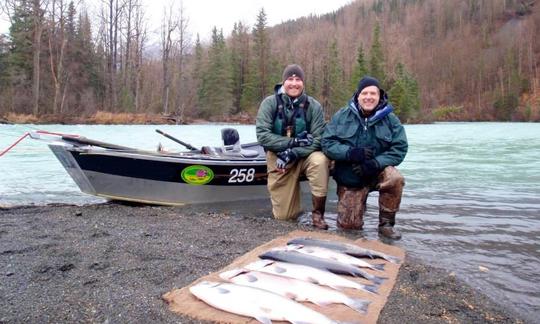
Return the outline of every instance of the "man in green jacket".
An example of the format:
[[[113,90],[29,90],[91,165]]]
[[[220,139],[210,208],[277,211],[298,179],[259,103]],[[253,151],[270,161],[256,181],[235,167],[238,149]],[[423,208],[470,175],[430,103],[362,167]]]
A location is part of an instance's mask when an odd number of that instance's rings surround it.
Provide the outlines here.
[[[384,90],[380,88],[378,80],[374,78],[366,76],[359,83],[357,90],[349,102],[348,106],[341,109],[334,115],[324,131],[322,142],[323,151],[330,159],[335,160],[333,176],[338,186],[337,190],[338,198],[338,226],[347,229],[362,229],[367,198],[370,191],[379,191],[379,234],[384,237],[395,239],[401,238],[401,234],[393,228],[395,224],[395,217],[400,205],[404,183],[404,178],[395,167],[403,161],[408,149],[408,144],[404,128],[388,102],[388,98]]]
[[[264,99],[260,105],[256,120],[256,129],[257,139],[267,152],[268,188],[271,199],[274,217],[278,219],[296,219],[301,212],[300,177],[305,174],[311,188],[313,208],[312,215],[313,225],[321,230],[329,228],[324,219],[329,173],[329,162],[327,158],[321,151],[320,141],[325,125],[322,105],[304,92],[304,72],[299,65],[294,64],[288,66],[284,69],[282,77],[283,83],[275,86],[275,94]]]

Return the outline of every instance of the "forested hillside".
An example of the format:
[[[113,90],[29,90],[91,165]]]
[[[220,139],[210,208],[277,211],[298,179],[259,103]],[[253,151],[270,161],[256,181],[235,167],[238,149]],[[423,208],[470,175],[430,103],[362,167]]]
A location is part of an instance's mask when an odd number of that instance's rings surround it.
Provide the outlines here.
[[[365,74],[374,75],[382,81],[399,116],[406,122],[428,122],[436,120],[497,120],[540,121],[540,42],[537,36],[540,30],[540,5],[534,0],[358,0],[330,14],[305,17],[269,28],[262,8],[253,27],[238,22],[232,31],[213,30],[209,43],[202,43],[190,31],[189,20],[181,6],[164,10],[157,50],[151,46],[147,21],[140,0],[103,0],[98,14],[91,17],[84,5],[62,0],[5,0],[1,8],[12,20],[9,34],[0,36],[0,118],[11,120],[15,116],[28,115],[43,120],[70,121],[102,114],[153,114],[172,115],[182,121],[197,119],[217,120],[250,119],[255,115],[260,100],[271,93],[285,65],[296,62],[305,68],[307,92],[322,102],[328,116],[347,103],[360,77]]]

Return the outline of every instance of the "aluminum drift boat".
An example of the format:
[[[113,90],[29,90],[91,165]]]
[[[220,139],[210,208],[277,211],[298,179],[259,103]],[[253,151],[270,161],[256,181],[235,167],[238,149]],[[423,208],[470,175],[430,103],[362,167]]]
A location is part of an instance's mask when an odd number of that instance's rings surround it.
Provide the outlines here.
[[[269,197],[266,187],[267,175],[265,152],[258,143],[240,144],[238,132],[230,127],[222,130],[223,147],[206,147],[198,149],[158,130],[159,133],[187,147],[189,151],[172,153],[159,150],[155,152],[136,149],[93,140],[84,137],[62,134],[42,136],[38,133],[30,133],[31,138],[49,141],[49,147],[78,186],[82,192],[108,199],[160,205],[180,205],[190,203],[197,203],[244,200]]]

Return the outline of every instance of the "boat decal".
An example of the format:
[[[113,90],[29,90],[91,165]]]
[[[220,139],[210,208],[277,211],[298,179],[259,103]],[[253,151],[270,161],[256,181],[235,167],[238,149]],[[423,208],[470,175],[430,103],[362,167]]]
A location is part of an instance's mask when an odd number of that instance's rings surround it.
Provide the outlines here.
[[[196,185],[203,185],[209,183],[214,177],[214,172],[209,168],[205,166],[201,165],[192,165],[183,169],[181,173],[182,178],[186,183]]]

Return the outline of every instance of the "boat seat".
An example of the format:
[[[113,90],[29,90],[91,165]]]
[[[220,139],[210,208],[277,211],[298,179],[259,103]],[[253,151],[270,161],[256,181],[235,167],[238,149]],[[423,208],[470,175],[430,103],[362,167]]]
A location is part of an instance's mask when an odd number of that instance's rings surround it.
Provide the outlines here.
[[[252,150],[243,149],[241,146],[238,131],[232,128],[225,128],[221,130],[223,143],[222,152],[224,156],[231,156],[238,157],[251,158],[255,157],[259,155],[258,151]]]
[[[209,146],[203,146],[201,149],[201,153],[213,156],[219,156],[219,152],[217,152],[216,148]]]

